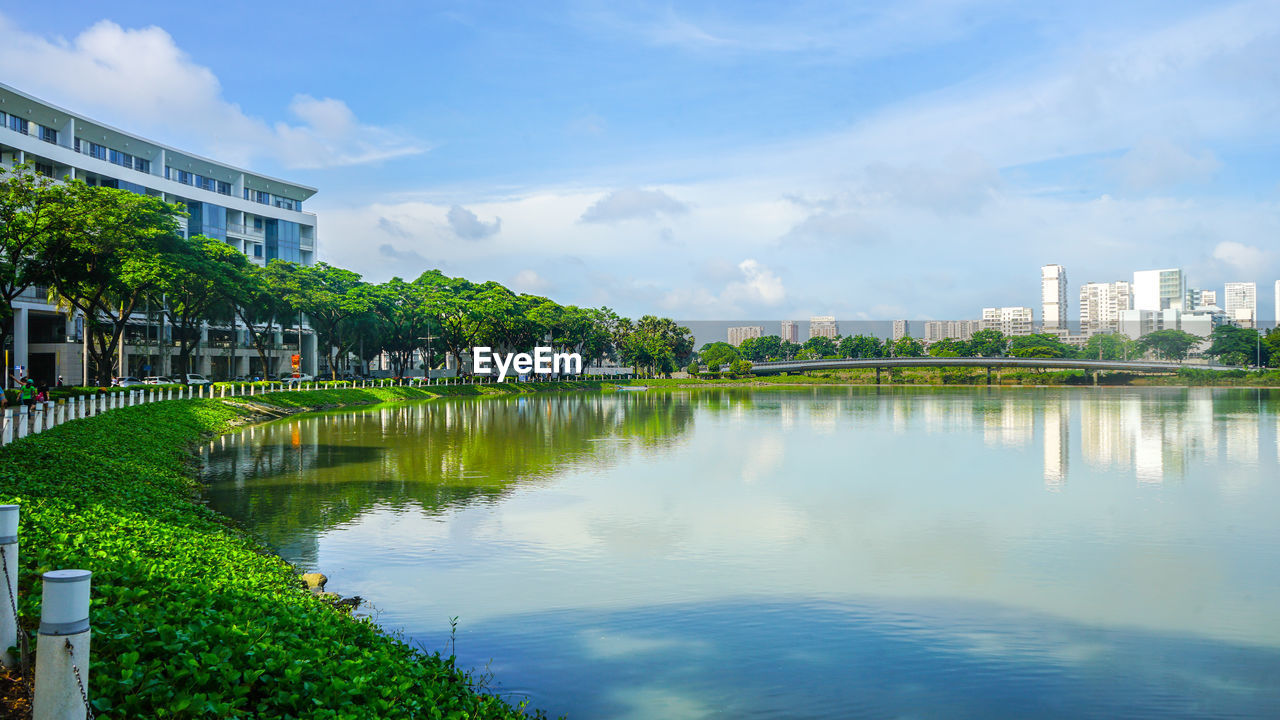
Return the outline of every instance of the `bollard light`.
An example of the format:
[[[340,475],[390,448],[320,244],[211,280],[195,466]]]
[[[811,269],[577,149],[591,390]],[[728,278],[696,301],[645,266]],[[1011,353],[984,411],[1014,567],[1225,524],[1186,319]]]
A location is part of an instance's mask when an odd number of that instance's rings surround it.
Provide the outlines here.
[[[12,669],[17,666],[18,659],[6,650],[18,644],[18,625],[14,610],[17,603],[18,587],[17,583],[18,553],[18,531],[20,506],[15,504],[0,505],[0,557],[3,561],[3,577],[0,581],[0,665]]]
[[[91,571],[69,569],[49,571],[43,575],[42,611],[37,645],[33,713],[33,720],[81,720],[88,715],[89,660],[90,640],[89,608]]]

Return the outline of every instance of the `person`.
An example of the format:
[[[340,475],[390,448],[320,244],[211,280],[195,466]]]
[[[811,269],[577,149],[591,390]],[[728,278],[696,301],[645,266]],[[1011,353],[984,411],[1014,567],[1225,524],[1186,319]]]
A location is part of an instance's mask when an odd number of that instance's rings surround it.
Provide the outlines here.
[[[35,400],[38,403],[42,403],[47,402],[49,398],[47,385],[38,385]]]
[[[56,386],[59,387],[63,387],[64,383],[63,376],[59,375],[57,378]]]
[[[34,380],[28,376],[23,382],[19,391],[19,399],[22,405],[30,407],[36,402],[36,395],[37,389]]]

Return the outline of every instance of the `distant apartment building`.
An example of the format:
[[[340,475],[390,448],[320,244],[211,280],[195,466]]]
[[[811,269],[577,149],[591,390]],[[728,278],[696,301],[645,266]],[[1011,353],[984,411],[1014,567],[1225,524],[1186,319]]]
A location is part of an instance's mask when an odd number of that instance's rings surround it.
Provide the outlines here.
[[[1042,326],[1047,333],[1067,329],[1067,275],[1064,267],[1056,264],[1042,265],[1041,283],[1042,287]]]
[[[1275,281],[1274,294],[1274,320],[1276,324],[1276,327],[1280,327],[1280,280]]]
[[[1157,269],[1159,270],[1138,271],[1133,274],[1133,299],[1132,308],[1137,310],[1160,311],[1171,309],[1186,310],[1187,283],[1185,275],[1181,269]]]
[[[741,346],[746,339],[753,338],[760,338],[763,334],[763,327],[759,326],[741,326],[728,328],[728,343],[736,347]]]
[[[1175,308],[1159,311],[1132,309],[1122,311],[1120,315],[1119,332],[1134,339],[1159,330],[1180,330],[1202,338],[1208,338],[1214,329],[1226,323],[1226,314],[1216,308],[1203,308],[1199,310],[1187,311]]]
[[[931,343],[948,338],[958,340],[969,340],[977,330],[981,329],[981,321],[964,320],[962,321],[929,321],[924,324],[924,342]]]
[[[1120,320],[1120,313],[1133,307],[1132,285],[1127,280],[1108,283],[1084,283],[1080,289],[1080,311],[1081,333],[1087,335],[1118,330]]]
[[[1229,282],[1224,285],[1224,310],[1228,320],[1241,327],[1251,328],[1255,327],[1257,318],[1257,292],[1256,283],[1250,282]]]
[[[906,337],[910,336],[909,324],[907,320],[894,320],[892,323],[892,337],[893,341],[896,341]]]
[[[836,319],[832,316],[812,316],[809,321],[809,338],[822,337],[834,338],[839,335]]]
[[[781,340],[798,344],[799,342],[799,322],[791,320],[783,320],[781,323]]]
[[[981,329],[997,329],[1006,335],[1028,335],[1033,332],[1034,316],[1033,308],[1028,307],[992,307],[982,309]]]
[[[1186,301],[1186,309],[1193,310],[1218,306],[1218,295],[1216,291],[1212,290],[1206,290],[1195,288],[1191,288],[1187,290]]]

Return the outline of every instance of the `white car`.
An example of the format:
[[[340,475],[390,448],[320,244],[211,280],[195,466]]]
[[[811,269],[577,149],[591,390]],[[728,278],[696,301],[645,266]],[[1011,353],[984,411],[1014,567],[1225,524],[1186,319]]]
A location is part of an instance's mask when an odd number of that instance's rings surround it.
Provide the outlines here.
[[[281,376],[280,380],[285,383],[306,382],[312,382],[316,379],[313,375],[302,373],[298,377],[294,377],[292,374],[288,374]]]
[[[125,376],[114,379],[111,386],[122,387],[128,387],[139,386],[147,384],[135,377],[129,376]]]
[[[148,376],[143,379],[143,384],[152,385],[172,384],[173,381],[166,377],[162,376]]]
[[[185,383],[189,385],[211,385],[211,382],[202,375],[198,374],[185,374]]]

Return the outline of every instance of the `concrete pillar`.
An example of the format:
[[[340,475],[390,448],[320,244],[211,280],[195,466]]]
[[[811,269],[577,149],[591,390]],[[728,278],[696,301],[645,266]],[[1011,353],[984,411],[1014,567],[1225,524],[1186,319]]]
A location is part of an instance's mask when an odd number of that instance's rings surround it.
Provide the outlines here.
[[[19,407],[18,412],[18,418],[16,426],[16,438],[24,438],[29,434],[31,418],[30,413],[30,409],[25,405]]]
[[[44,408],[43,403],[35,403],[31,408],[32,426],[31,431],[33,434],[42,432],[44,428]]]
[[[86,702],[89,684],[89,659],[90,643],[89,606],[91,573],[86,570],[53,570],[43,575],[42,613],[37,648],[33,705],[33,720],[84,720],[87,716]]]
[[[54,403],[54,424],[57,425],[63,424],[66,420],[65,416],[66,408],[66,404],[65,400],[59,400]]]
[[[5,408],[3,416],[3,428],[0,432],[0,443],[7,445],[14,439],[14,431],[15,421],[13,408]]]
[[[13,344],[14,352],[12,363],[14,367],[20,366],[25,368],[24,373],[29,374],[28,342],[29,332],[29,312],[27,308],[13,307]],[[12,372],[12,368],[6,370],[6,377]]]
[[[7,652],[7,648],[18,646],[18,628],[17,619],[13,611],[18,594],[17,573],[19,559],[18,550],[19,505],[0,505],[0,560],[3,566],[0,575],[0,665],[12,669],[17,667],[19,658]],[[10,411],[6,408],[6,417]],[[10,598],[15,599],[12,604]]]

